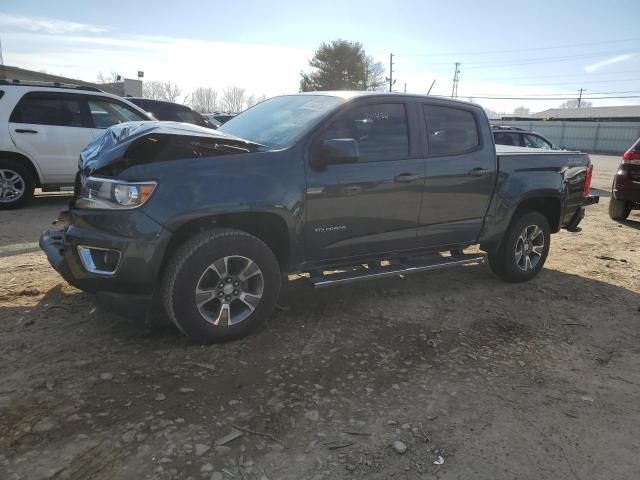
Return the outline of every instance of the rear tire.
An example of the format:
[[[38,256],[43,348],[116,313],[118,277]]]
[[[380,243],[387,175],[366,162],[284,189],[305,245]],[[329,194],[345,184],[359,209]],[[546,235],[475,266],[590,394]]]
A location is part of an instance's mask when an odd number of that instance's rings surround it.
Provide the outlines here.
[[[627,219],[631,211],[631,202],[628,202],[621,200],[616,199],[612,196],[610,199],[608,211],[611,219],[619,221],[623,221]]]
[[[490,267],[496,275],[507,281],[514,282],[522,282],[530,280],[536,276],[543,267],[549,251],[550,241],[550,228],[546,217],[537,211],[525,211],[512,221],[505,234],[498,248],[487,253]]]
[[[14,209],[19,208],[27,204],[33,197],[35,186],[35,180],[27,168],[21,164],[13,160],[0,159],[0,209]]]
[[[279,295],[281,280],[279,264],[270,248],[258,238],[245,232],[228,229],[217,229],[198,234],[179,247],[173,255],[166,269],[163,280],[163,297],[165,309],[173,322],[181,331],[195,342],[206,344],[221,342],[245,336],[257,327],[272,313]]]

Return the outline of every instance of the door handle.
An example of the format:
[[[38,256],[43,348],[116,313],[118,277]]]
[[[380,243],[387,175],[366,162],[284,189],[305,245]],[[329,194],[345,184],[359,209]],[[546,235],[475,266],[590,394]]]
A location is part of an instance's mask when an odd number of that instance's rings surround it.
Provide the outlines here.
[[[482,176],[487,174],[491,171],[488,169],[478,167],[471,169],[468,173],[469,175],[474,176]]]
[[[409,173],[403,173],[394,177],[393,180],[394,182],[405,183],[409,183],[414,181],[420,178],[420,176],[418,175],[413,174]]]
[[[34,134],[39,133],[35,130],[29,129],[15,129],[15,132],[18,133],[27,133]]]

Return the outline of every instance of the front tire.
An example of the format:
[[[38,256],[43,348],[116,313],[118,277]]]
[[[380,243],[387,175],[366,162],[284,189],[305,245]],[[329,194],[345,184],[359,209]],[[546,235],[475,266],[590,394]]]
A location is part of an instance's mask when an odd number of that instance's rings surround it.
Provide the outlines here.
[[[530,280],[536,276],[543,267],[549,251],[550,241],[550,228],[546,217],[537,211],[526,211],[513,220],[506,232],[498,248],[488,253],[490,267],[496,275],[507,281],[514,282],[522,282]]]
[[[627,219],[631,211],[631,202],[628,202],[621,200],[616,199],[612,196],[610,199],[608,211],[611,219],[619,221],[623,221]]]
[[[245,336],[253,330],[272,313],[279,295],[281,279],[279,265],[273,253],[267,245],[256,237],[245,232],[229,229],[216,229],[199,234],[180,246],[173,255],[165,272],[163,280],[164,303],[166,311],[173,322],[183,333],[196,342],[206,344],[221,342]]]
[[[0,209],[14,209],[22,207],[32,199],[35,187],[35,181],[28,169],[21,164],[12,160],[6,160],[2,159],[0,162]]]

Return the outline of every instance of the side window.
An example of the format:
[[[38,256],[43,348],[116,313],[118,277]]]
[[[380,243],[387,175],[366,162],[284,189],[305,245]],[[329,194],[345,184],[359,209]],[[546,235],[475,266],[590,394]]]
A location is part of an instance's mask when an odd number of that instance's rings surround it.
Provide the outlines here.
[[[142,121],[149,120],[133,110],[119,103],[104,99],[89,98],[88,103],[91,116],[95,128],[107,128],[115,124],[131,121]]]
[[[517,146],[521,146],[520,135],[516,133],[502,132],[494,132],[494,139],[496,144],[501,145]]]
[[[76,127],[83,127],[81,107],[81,97],[73,95],[60,95],[55,93],[41,92],[26,93],[14,109],[12,113],[9,121],[15,123],[24,123],[44,125]]]
[[[429,155],[439,156],[458,155],[474,149],[479,146],[479,137],[474,115],[469,111],[456,108],[427,105],[422,105],[427,127]]]
[[[323,140],[333,138],[352,138],[358,141],[361,162],[370,162],[402,159],[409,156],[409,142],[406,109],[404,104],[371,104],[352,108],[337,118],[316,143],[319,147]]]
[[[526,147],[546,149],[550,149],[552,148],[551,144],[542,138],[536,135],[524,134],[524,144]]]

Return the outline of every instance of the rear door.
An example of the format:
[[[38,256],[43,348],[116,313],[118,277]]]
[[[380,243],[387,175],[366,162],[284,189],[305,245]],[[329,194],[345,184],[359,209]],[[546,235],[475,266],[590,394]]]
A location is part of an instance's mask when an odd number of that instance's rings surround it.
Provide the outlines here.
[[[418,230],[419,239],[422,246],[430,247],[445,247],[454,245],[471,243],[478,237],[490,200],[496,177],[496,159],[494,146],[483,140],[491,137],[488,122],[475,109],[456,106],[429,104],[422,104],[423,131],[426,144],[425,184]]]
[[[424,158],[420,158],[418,135],[411,135],[409,117],[416,104],[395,101],[370,101],[349,107],[330,122],[324,130],[314,139],[310,149],[310,161],[307,167],[307,187],[306,194],[307,216],[305,231],[307,257],[311,260],[329,260],[344,257],[364,256],[416,247],[416,230],[424,181]],[[330,165],[322,169],[315,169],[311,166],[324,139],[351,138],[358,140],[360,155],[357,163]]]
[[[65,93],[36,91],[25,93],[14,109],[9,120],[9,131],[15,145],[37,163],[43,176],[42,181],[49,184],[70,184],[74,182],[80,152],[93,138],[89,123],[87,108],[81,95]]]

